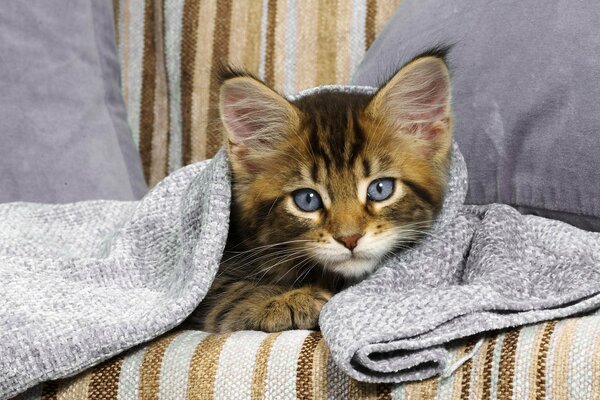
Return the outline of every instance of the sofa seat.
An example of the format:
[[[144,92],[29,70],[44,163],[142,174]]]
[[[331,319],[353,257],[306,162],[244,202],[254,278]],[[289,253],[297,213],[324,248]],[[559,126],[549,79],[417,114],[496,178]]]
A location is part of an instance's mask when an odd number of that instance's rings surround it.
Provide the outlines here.
[[[438,377],[424,381],[397,385],[361,383],[349,378],[334,365],[320,332],[292,331],[271,334],[248,331],[220,335],[188,330],[173,331],[154,341],[138,347],[72,378],[42,384],[23,394],[19,399],[91,399],[287,399],[545,399],[600,399],[600,314],[527,326],[487,336],[475,354],[449,377]],[[450,352],[453,363],[472,351],[477,340],[473,339],[456,345]]]

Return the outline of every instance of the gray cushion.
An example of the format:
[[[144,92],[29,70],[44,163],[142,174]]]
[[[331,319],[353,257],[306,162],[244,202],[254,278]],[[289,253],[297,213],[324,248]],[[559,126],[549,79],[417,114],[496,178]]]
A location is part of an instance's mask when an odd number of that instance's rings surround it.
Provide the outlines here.
[[[0,148],[0,201],[68,202],[89,199],[111,199],[130,200],[138,198],[146,191],[139,158],[126,122],[126,113],[120,91],[119,70],[114,40],[112,1],[18,0],[0,2],[0,133],[2,141]]]
[[[468,204],[481,204],[497,202],[513,205],[522,211],[562,220],[586,229],[600,230],[600,35],[598,25],[600,18],[600,2],[563,0],[507,0],[491,2],[484,0],[404,0],[391,20],[365,56],[353,79],[356,84],[378,85],[385,81],[398,67],[418,54],[435,46],[454,44],[447,55],[453,72],[453,102],[455,114],[455,135],[468,164],[469,176]]]

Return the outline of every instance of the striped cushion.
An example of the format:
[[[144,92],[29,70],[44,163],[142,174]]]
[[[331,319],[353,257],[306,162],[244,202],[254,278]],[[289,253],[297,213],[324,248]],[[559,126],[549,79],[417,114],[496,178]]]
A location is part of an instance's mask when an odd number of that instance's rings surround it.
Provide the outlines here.
[[[72,379],[44,384],[27,393],[29,399],[224,399],[256,399],[265,398],[288,399],[457,399],[600,399],[600,316],[589,316],[539,324],[509,331],[485,338],[479,350],[450,377],[394,386],[359,383],[347,377],[332,363],[326,346],[319,333],[307,331],[290,331],[277,334],[267,334],[260,332],[239,332],[229,335],[212,335],[195,331],[173,332],[153,342],[94,368]],[[475,344],[473,340],[453,348],[452,361],[458,360],[471,351]]]
[[[221,0],[114,0],[118,31],[118,46],[122,69],[122,88],[128,111],[129,122],[142,158],[146,178],[151,186],[174,170],[192,162],[211,157],[222,144],[222,135],[218,119],[216,71],[220,63],[230,63],[248,69],[279,90],[289,93],[325,83],[346,83],[366,49],[400,2],[400,0],[261,0],[243,1]]]

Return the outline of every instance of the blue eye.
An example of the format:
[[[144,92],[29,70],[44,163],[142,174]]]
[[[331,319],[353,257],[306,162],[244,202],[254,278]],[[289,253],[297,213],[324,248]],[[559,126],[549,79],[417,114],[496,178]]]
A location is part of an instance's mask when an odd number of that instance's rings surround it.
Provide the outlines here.
[[[296,205],[300,210],[308,212],[312,212],[317,210],[323,207],[322,201],[320,196],[315,190],[309,189],[299,189],[292,193],[293,198]]]
[[[394,185],[395,181],[391,178],[380,178],[382,179],[377,179],[371,182],[367,190],[367,196],[369,200],[374,201],[382,201],[387,199],[393,194],[394,190]]]

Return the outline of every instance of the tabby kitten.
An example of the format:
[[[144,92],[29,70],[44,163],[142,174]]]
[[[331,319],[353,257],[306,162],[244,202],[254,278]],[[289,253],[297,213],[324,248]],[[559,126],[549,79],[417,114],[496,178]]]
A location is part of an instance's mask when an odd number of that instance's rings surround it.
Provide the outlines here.
[[[403,67],[375,95],[321,91],[290,102],[254,77],[243,72],[229,71],[223,74],[220,90],[220,112],[226,133],[233,183],[233,198],[230,233],[225,255],[215,282],[195,315],[205,331],[222,332],[250,329],[271,332],[292,329],[317,329],[320,310],[333,294],[369,274],[386,255],[410,245],[421,237],[440,209],[448,176],[451,142],[450,80],[447,67],[441,56],[427,55],[417,58]]]

